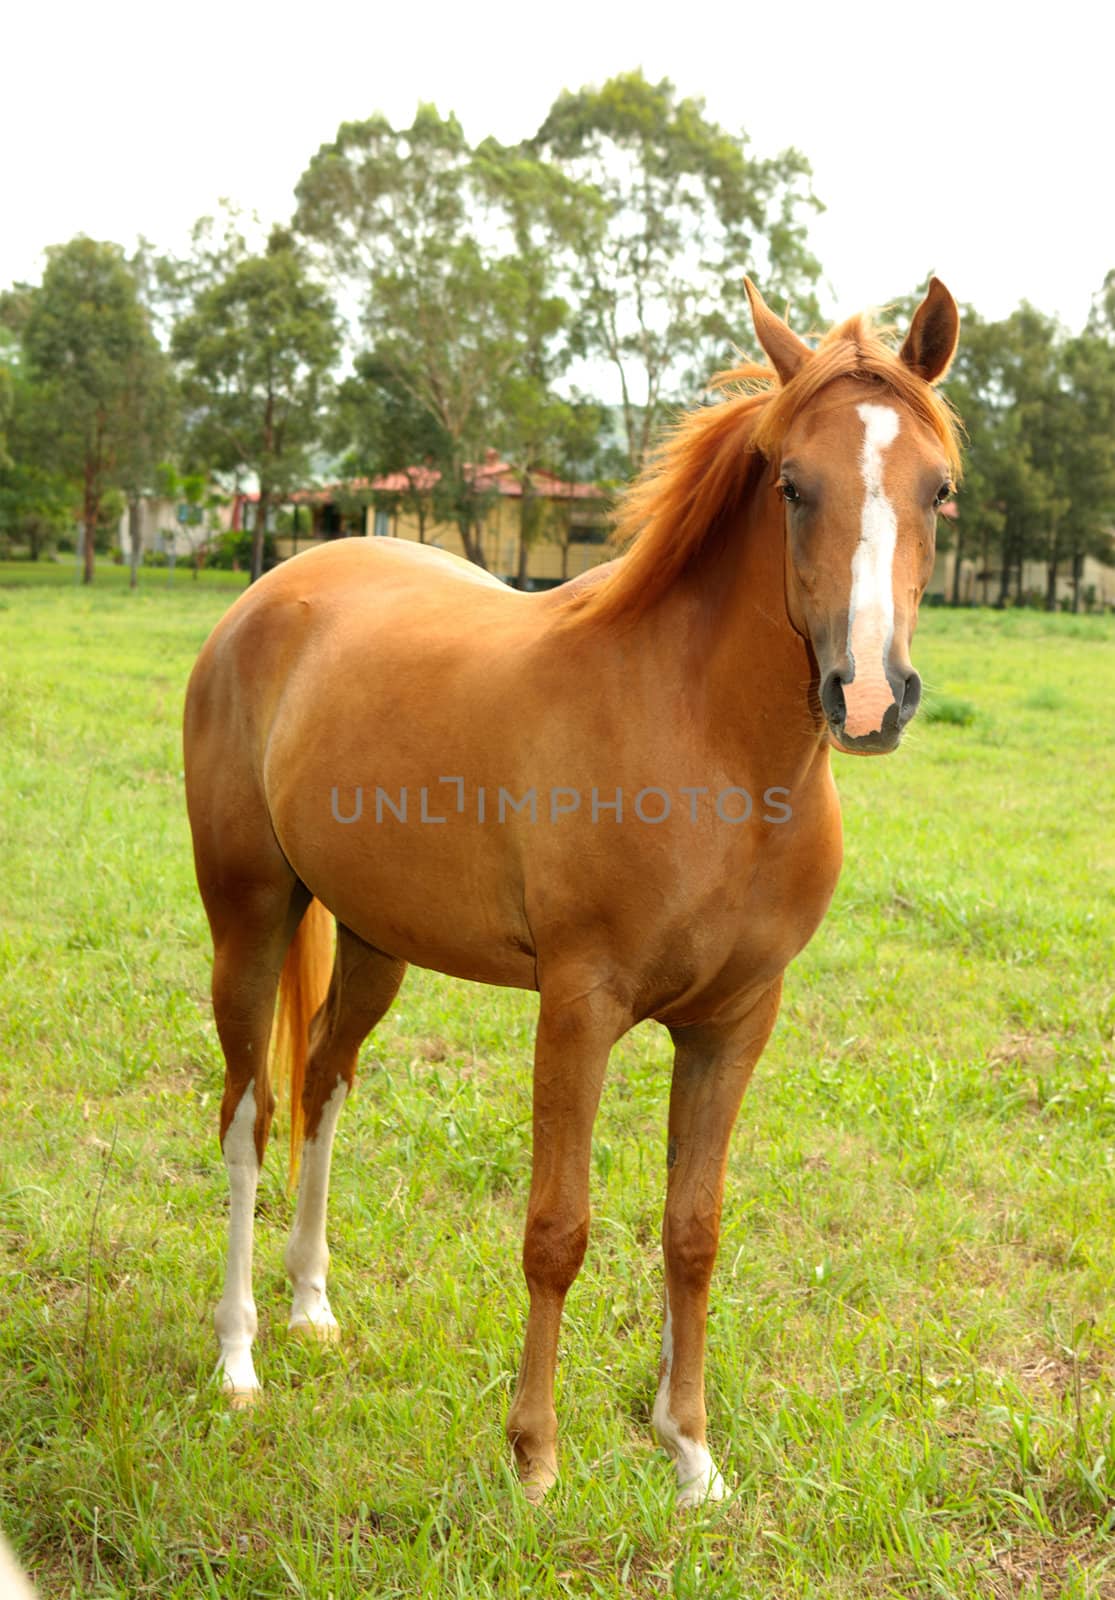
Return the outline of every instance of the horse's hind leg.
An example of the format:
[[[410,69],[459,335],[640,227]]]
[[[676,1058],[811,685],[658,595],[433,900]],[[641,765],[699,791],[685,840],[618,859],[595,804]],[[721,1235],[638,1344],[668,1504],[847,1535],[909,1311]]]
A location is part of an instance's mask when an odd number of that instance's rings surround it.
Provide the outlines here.
[[[377,951],[339,923],[335,962],[326,1000],[312,1022],[303,1097],[304,1139],[296,1213],[284,1260],[294,1289],[289,1327],[326,1340],[335,1337],[337,1326],[325,1291],[329,1254],[326,1238],[326,1214],[332,1147],[338,1115],[354,1079],[358,1053],[363,1040],[391,1006],[406,970],[405,963]]]
[[[258,1327],[252,1288],[253,1219],[259,1173],[275,1106],[269,1083],[268,1049],[278,983],[284,957],[309,900],[309,894],[288,869],[272,878],[226,884],[226,893],[204,893],[214,938],[213,1010],[227,1069],[220,1121],[220,1137],[229,1180],[230,1200],[228,1250],[224,1290],[214,1318],[221,1350],[219,1369],[235,1403],[244,1403],[259,1389],[250,1349]]]
[[[676,1049],[669,1110],[668,1179],[663,1235],[665,1262],[665,1315],[658,1389],[653,1415],[655,1432],[675,1462],[679,1486],[678,1503],[682,1508],[724,1496],[723,1482],[707,1448],[704,1391],[705,1336],[710,1282],[718,1246],[721,1205],[730,1136],[747,1083],[776,1020],[781,990],[779,980],[738,1018],[714,1024],[672,1030]]]

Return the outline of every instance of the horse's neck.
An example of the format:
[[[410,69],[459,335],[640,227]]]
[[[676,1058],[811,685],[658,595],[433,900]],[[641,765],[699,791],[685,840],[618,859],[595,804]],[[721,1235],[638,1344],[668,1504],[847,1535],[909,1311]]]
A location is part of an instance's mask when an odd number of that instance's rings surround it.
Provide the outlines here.
[[[659,636],[663,648],[672,651],[688,699],[702,722],[709,747],[751,761],[757,752],[799,773],[827,759],[820,725],[812,708],[813,663],[809,648],[791,623],[786,609],[784,531],[778,503],[765,498],[744,512],[740,521],[692,571],[663,605]]]

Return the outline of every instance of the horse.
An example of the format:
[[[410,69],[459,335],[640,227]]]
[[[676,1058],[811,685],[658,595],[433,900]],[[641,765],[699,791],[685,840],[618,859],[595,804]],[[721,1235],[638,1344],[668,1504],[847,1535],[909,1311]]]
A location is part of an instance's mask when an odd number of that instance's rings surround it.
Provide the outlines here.
[[[777,1019],[785,969],[820,926],[841,870],[843,830],[829,752],[891,752],[919,705],[920,681],[909,656],[919,603],[933,569],[936,514],[959,475],[958,423],[936,387],[955,351],[960,318],[950,292],[934,277],[900,347],[861,315],[808,344],[746,284],[756,337],[769,362],[721,374],[719,399],[684,416],[626,498],[617,521],[627,552],[557,590],[522,594],[450,553],[395,539],[353,539],[306,551],[274,569],[235,602],[204,645],[189,682],[184,719],[186,792],[199,887],[213,938],[212,1004],[226,1067],[219,1131],[231,1194],[226,1277],[215,1316],[221,1380],[234,1405],[254,1397],[253,1203],[274,1109],[272,1076],[290,1078],[292,1175],[301,1158],[295,1214],[284,1258],[292,1286],[290,1329],[316,1339],[338,1336],[327,1292],[326,1206],[333,1137],[363,1042],[394,1001],[408,963],[477,982],[536,991],[531,1177],[522,1258],[529,1299],[521,1365],[505,1428],[527,1499],[540,1500],[559,1471],[553,1388],[562,1305],[587,1250],[591,1135],[611,1046],[640,1020],[668,1028],[674,1051],[665,1146],[664,1319],[653,1428],[675,1464],[679,1506],[722,1498],[726,1488],[707,1446],[704,1377],[706,1323],[731,1133],[747,1083]]]

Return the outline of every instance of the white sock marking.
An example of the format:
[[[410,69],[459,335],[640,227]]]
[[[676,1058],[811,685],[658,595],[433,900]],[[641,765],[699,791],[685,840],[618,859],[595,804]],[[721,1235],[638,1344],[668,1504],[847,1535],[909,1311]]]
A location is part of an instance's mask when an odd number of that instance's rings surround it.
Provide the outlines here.
[[[259,1174],[254,1135],[256,1112],[254,1085],[248,1084],[225,1135],[223,1151],[229,1179],[230,1211],[225,1287],[213,1319],[222,1350],[218,1366],[226,1388],[236,1392],[251,1392],[260,1388],[253,1366],[251,1348],[258,1324],[252,1292],[252,1259],[254,1210]]]
[[[653,1412],[653,1424],[659,1440],[674,1460],[679,1486],[677,1501],[679,1508],[687,1509],[701,1504],[707,1500],[721,1500],[725,1493],[723,1480],[706,1446],[684,1435],[669,1410],[669,1395],[673,1356],[672,1321],[668,1290],[665,1295],[665,1311],[662,1342],[662,1371]]]
[[[337,1325],[326,1294],[326,1280],[330,1258],[325,1229],[331,1156],[336,1124],[347,1093],[347,1084],[340,1078],[322,1110],[316,1135],[304,1143],[296,1213],[284,1259],[285,1266],[294,1286],[289,1327],[307,1326],[332,1331]]]
[[[893,570],[898,518],[883,488],[883,460],[885,451],[898,435],[901,419],[894,408],[865,402],[856,407],[865,429],[860,461],[864,490],[860,539],[852,560],[848,644],[855,677],[845,689],[847,733],[856,738],[881,728],[884,713],[894,700],[884,667],[893,632],[894,615]]]

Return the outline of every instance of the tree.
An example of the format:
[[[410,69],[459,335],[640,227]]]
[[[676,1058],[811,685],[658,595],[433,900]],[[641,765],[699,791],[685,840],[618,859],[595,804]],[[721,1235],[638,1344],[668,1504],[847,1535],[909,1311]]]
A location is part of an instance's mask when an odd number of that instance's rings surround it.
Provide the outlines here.
[[[178,395],[169,363],[161,350],[153,347],[133,355],[127,397],[127,428],[117,461],[117,477],[124,492],[128,511],[130,588],[137,587],[137,571],[141,556],[141,523],[140,508],[142,496],[159,488],[159,470],[163,457],[175,438],[178,410]]]
[[[618,480],[622,475],[622,463],[617,461],[615,447],[608,442],[609,425],[606,410],[596,402],[583,396],[575,396],[559,418],[557,430],[550,444],[549,463],[554,475],[568,487],[564,498],[551,503],[545,532],[562,548],[562,581],[569,577],[568,564],[570,547],[578,530],[573,517],[576,485],[588,484],[618,491]]]
[[[23,337],[27,374],[41,426],[36,429],[32,459],[39,470],[79,480],[85,537],[84,582],[93,581],[95,535],[101,523],[101,500],[108,488],[122,488],[136,450],[136,420],[146,412],[153,392],[166,382],[166,367],[139,296],[136,279],[119,246],[80,237],[50,250],[42,284],[30,292]]]
[[[503,210],[520,273],[523,299],[518,358],[496,387],[489,402],[489,437],[519,484],[519,530],[516,586],[526,587],[530,549],[554,529],[553,507],[540,496],[537,481],[539,471],[555,472],[555,460],[590,414],[576,397],[567,399],[557,387],[569,364],[573,347],[567,335],[570,306],[555,290],[554,252],[571,246],[583,230],[585,216],[601,213],[598,193],[575,184],[555,166],[538,160],[528,147],[508,148],[489,138],[476,151],[477,172],[488,194]]]
[[[389,390],[430,419],[439,444],[440,492],[471,559],[485,565],[480,531],[487,498],[479,490],[477,469],[498,438],[508,384],[546,386],[559,362],[551,349],[564,327],[568,308],[552,290],[554,251],[544,248],[558,214],[575,203],[572,186],[549,172],[528,152],[509,152],[490,141],[474,153],[456,120],[424,105],[410,128],[397,131],[381,116],[342,125],[334,142],[320,149],[298,184],[295,224],[337,276],[359,287],[364,328],[374,371],[386,375]]]
[[[391,495],[377,494],[375,503],[401,505],[414,515],[418,523],[420,542],[425,542],[427,524],[432,514],[436,521],[453,508],[443,506],[443,476],[452,470],[452,441],[431,410],[420,403],[398,379],[393,368],[371,352],[363,352],[355,361],[354,374],[339,385],[328,440],[342,456],[344,472],[351,477],[396,477],[403,486]]]
[[[45,542],[63,532],[71,521],[75,496],[73,484],[63,475],[38,464],[37,457],[44,434],[50,434],[50,417],[43,414],[38,394],[28,378],[17,339],[5,329],[0,329],[0,541],[6,549],[13,537],[27,542],[32,560],[37,560]]]
[[[331,369],[338,353],[339,335],[332,299],[309,275],[302,250],[288,230],[274,229],[263,254],[240,256],[217,281],[203,283],[189,312],[175,325],[171,349],[179,365],[188,416],[191,457],[220,471],[255,473],[259,494],[252,544],[251,581],[262,573],[265,535],[269,511],[309,471],[309,453],[320,437]]]
[[[1088,555],[1109,563],[1115,560],[1115,335],[1115,269],[1107,274],[1103,287],[1094,300],[1086,328],[1066,346],[1065,361],[1076,411],[1063,454],[1069,505],[1065,531],[1065,550],[1071,566],[1074,610],[1080,610],[1083,566]]]
[[[808,162],[793,149],[765,161],[750,157],[745,134],[732,135],[707,118],[702,100],[678,98],[671,82],[649,83],[639,71],[558,98],[531,143],[531,150],[558,163],[569,179],[598,197],[598,205],[584,209],[567,261],[580,335],[579,354],[609,362],[619,380],[630,470],[638,471],[669,408],[698,399],[713,371],[733,363],[734,343],[749,326],[743,284],[745,272],[763,280],[764,290],[793,298],[807,317],[817,313],[811,290],[820,268],[806,247],[802,213],[821,208],[808,188]]]
[[[0,469],[11,465],[11,459],[7,447],[7,437],[14,405],[14,384],[11,369],[14,341],[10,336],[0,329]]]
[[[959,498],[958,536],[972,549],[980,545],[985,575],[997,546],[999,575],[997,604],[1005,604],[1012,590],[1023,598],[1022,569],[1026,559],[1044,562],[1044,605],[1056,608],[1060,575],[1067,563],[1072,574],[1075,606],[1079,606],[1082,565],[1088,554],[1110,559],[1112,522],[1115,518],[1115,330],[1107,328],[1101,296],[1082,334],[1072,337],[1053,319],[1025,303],[1002,322],[984,322],[971,308],[964,310],[964,335],[945,389],[963,419],[968,436],[965,477]]]

